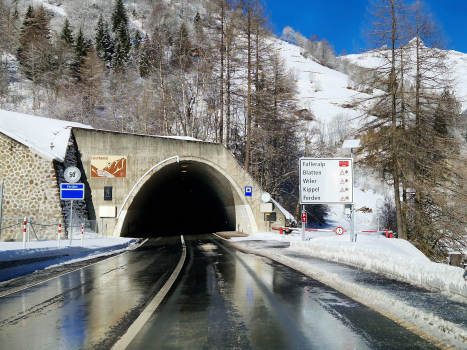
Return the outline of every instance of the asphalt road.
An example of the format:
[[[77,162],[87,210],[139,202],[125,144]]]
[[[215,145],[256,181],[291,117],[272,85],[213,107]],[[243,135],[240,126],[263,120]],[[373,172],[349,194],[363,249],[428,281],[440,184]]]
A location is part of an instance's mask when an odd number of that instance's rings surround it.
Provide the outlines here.
[[[295,270],[262,257],[243,253],[211,235],[185,236],[187,248],[187,260],[178,280],[156,311],[126,349],[330,349],[334,350],[365,349],[435,349],[436,347],[392,321],[369,308]]]
[[[0,298],[0,349],[4,350],[101,349],[109,349],[138,316],[147,303],[157,292],[169,277],[181,257],[181,244],[180,237],[166,237],[150,240],[139,248],[105,260],[21,291]]]
[[[358,349],[436,349],[432,345],[389,319],[336,291],[292,269],[262,257],[241,252],[213,235],[185,236],[187,255],[185,264],[174,285],[145,325],[129,345],[128,349]],[[132,323],[169,277],[180,259],[181,249],[180,237],[152,239],[137,249],[56,278],[36,286],[0,298],[0,349],[39,349],[109,349]]]

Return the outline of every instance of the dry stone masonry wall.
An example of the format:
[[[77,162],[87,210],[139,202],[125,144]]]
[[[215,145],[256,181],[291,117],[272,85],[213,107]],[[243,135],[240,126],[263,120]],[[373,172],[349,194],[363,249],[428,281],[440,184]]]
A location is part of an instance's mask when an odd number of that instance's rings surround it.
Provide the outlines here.
[[[7,227],[21,221],[21,218],[28,217],[36,224],[30,230],[31,237],[35,238],[34,231],[40,239],[49,239],[56,238],[58,221],[63,219],[58,185],[53,161],[5,135],[0,132],[0,182],[4,181],[3,202],[3,214],[2,227]],[[17,225],[12,227],[1,230],[0,241],[22,241],[22,225]],[[47,224],[54,226],[40,226]],[[5,220],[7,219],[18,219],[16,220]]]

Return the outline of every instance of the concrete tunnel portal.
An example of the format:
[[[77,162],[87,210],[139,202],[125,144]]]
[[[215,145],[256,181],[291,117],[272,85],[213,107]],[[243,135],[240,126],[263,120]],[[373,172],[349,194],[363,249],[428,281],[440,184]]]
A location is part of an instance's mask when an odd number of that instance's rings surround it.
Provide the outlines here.
[[[231,182],[218,170],[204,162],[191,160],[182,160],[165,165],[153,173],[144,183],[135,195],[128,207],[122,226],[121,236],[146,238],[164,236],[185,235],[226,231],[234,231],[238,229],[237,222],[238,214],[235,210],[244,210],[240,197]]]

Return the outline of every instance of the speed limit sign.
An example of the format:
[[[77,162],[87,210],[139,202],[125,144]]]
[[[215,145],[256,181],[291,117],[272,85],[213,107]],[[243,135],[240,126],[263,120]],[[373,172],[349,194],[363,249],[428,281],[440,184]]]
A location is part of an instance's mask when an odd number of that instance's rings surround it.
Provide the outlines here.
[[[338,235],[342,235],[344,233],[344,229],[341,227],[337,227],[335,230],[336,234]]]
[[[75,167],[72,166],[65,169],[64,173],[64,177],[67,182],[71,183],[75,183],[79,181],[81,176],[81,173],[79,169]]]

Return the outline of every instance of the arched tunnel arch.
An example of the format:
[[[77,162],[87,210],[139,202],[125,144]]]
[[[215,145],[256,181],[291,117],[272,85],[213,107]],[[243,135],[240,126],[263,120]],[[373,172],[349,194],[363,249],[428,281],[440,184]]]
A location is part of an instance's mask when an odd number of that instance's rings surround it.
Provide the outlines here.
[[[134,237],[150,237],[206,233],[223,231],[250,230],[252,223],[252,214],[250,206],[242,200],[240,189],[225,172],[204,160],[186,159],[160,165],[142,178],[141,184],[130,193],[129,198],[122,211],[117,226],[121,228],[119,236]]]

